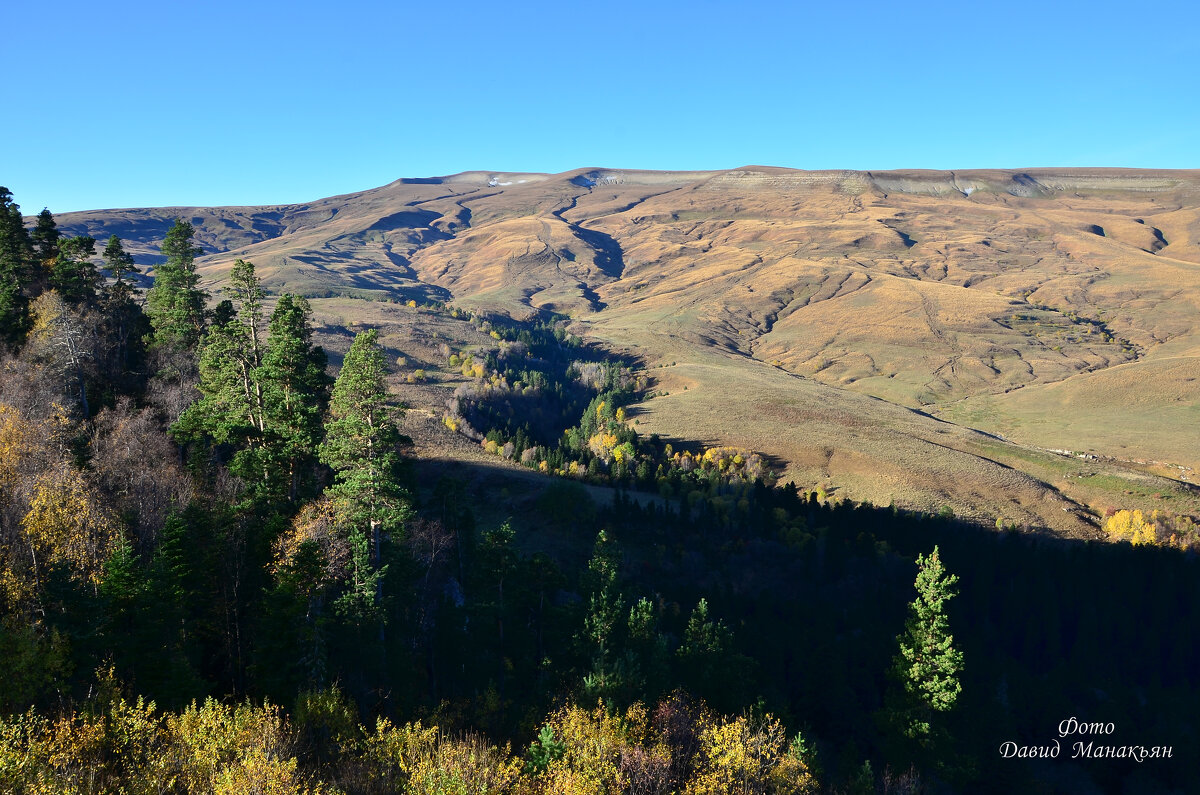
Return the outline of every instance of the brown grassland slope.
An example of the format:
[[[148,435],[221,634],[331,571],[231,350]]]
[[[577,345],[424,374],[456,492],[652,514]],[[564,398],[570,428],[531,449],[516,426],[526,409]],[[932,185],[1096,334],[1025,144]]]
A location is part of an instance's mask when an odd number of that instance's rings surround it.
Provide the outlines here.
[[[584,338],[638,356],[655,379],[655,397],[635,408],[640,430],[680,439],[741,445],[771,455],[786,477],[850,497],[1042,526],[1079,536],[1096,533],[1088,514],[1116,506],[1195,511],[1199,500],[1189,482],[1200,463],[1200,415],[1195,386],[1200,374],[1200,172],[1106,169],[928,172],[810,172],[748,166],[723,172],[650,172],[586,169],[556,175],[469,173],[435,179],[401,180],[373,190],[292,206],[95,211],[61,216],[62,227],[100,237],[118,233],[148,263],[174,216],[190,219],[207,254],[201,265],[210,287],[217,290],[235,257],[254,261],[270,291],[308,294],[332,333],[348,332],[356,321],[384,325],[398,354],[426,339],[413,360],[437,370],[430,334],[453,340],[454,326],[400,305],[351,299],[440,300],[520,318],[544,309],[569,315]],[[437,413],[441,392],[424,386],[409,401]]]

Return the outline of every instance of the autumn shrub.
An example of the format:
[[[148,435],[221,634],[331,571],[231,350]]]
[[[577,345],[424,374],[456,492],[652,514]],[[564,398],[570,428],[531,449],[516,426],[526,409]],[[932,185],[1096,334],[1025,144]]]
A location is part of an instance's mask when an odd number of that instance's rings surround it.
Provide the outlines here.
[[[540,793],[570,793],[574,795],[600,795],[611,792],[620,792],[622,756],[644,739],[647,726],[646,710],[639,704],[635,704],[623,715],[612,715],[602,703],[591,710],[571,704],[550,715],[547,724],[563,745],[562,755],[549,763],[539,778]]]
[[[168,791],[175,779],[169,762],[162,754],[165,736],[162,718],[155,714],[155,705],[140,698],[132,703],[109,693],[102,682],[101,693],[91,710],[50,720],[31,712],[0,719],[0,791],[55,795],[116,792],[147,793]]]
[[[434,727],[425,727],[419,722],[396,726],[382,717],[377,722],[375,732],[365,739],[363,753],[373,790],[384,792],[402,792],[414,795],[496,795],[516,792],[521,779],[521,765],[511,754],[509,748],[493,746],[479,735],[471,734],[455,737]]]
[[[771,716],[743,715],[710,723],[701,732],[701,763],[697,774],[686,788],[687,795],[799,795],[816,791],[816,783],[799,754],[791,751],[783,725]]]
[[[269,703],[259,707],[249,703],[227,705],[210,698],[202,704],[193,703],[176,715],[170,715],[166,722],[169,739],[169,760],[183,788],[190,793],[233,792],[232,786],[257,781],[268,787],[264,792],[303,792],[295,770],[297,741],[281,708]]]

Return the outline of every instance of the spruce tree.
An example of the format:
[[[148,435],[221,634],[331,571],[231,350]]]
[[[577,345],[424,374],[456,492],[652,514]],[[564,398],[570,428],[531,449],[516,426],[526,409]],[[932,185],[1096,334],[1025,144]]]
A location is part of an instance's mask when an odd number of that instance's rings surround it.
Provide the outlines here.
[[[147,306],[157,345],[180,350],[195,349],[203,333],[206,293],[198,287],[199,279],[195,265],[195,257],[202,253],[202,249],[192,243],[194,229],[191,223],[177,218],[163,242],[161,251],[167,260],[156,268],[153,287],[147,292]]]
[[[333,388],[325,439],[319,449],[319,459],[336,471],[336,482],[329,490],[340,502],[341,522],[347,529],[352,548],[352,589],[345,604],[361,614],[377,608],[382,598],[382,545],[385,537],[399,532],[411,513],[396,478],[398,434],[386,389],[384,355],[378,343],[376,330],[371,329],[356,336]]]
[[[909,748],[908,755],[932,759],[932,753],[946,740],[943,718],[954,706],[961,691],[959,678],[963,665],[963,654],[954,647],[946,610],[947,603],[956,593],[957,576],[946,573],[936,545],[930,555],[917,557],[918,571],[915,583],[917,596],[910,604],[904,629],[897,639],[899,648],[890,674],[895,685],[889,695],[886,717],[891,732],[902,737],[898,744]]]
[[[24,226],[19,206],[12,201],[12,194],[6,187],[0,187],[0,339],[12,347],[20,346],[31,325],[27,290],[31,277],[31,267],[34,255],[28,234]]]

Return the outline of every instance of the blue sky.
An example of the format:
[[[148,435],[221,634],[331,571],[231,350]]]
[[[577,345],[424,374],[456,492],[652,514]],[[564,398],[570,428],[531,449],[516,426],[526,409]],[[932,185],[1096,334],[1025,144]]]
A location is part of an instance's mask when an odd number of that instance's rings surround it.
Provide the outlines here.
[[[1193,3],[955,2],[718,3],[592,2],[424,3],[359,1],[265,3],[15,3],[5,10],[0,42],[7,66],[0,94],[0,179],[27,213],[113,207],[297,202],[372,187],[402,176],[432,176],[468,170],[555,172],[585,166],[661,169],[718,169],[748,164],[853,169],[1072,166],[1200,168],[1200,12]]]

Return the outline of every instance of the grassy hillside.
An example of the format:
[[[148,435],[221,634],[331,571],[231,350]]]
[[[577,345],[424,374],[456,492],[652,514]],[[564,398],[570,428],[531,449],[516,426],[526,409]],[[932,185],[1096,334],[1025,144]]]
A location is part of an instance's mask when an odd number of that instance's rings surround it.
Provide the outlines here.
[[[217,291],[234,258],[254,260],[269,290],[308,294],[334,336],[357,323],[385,324],[396,347],[433,370],[440,365],[432,326],[407,339],[433,320],[409,317],[405,307],[353,299],[440,300],[520,318],[545,309],[571,315],[575,333],[638,357],[663,395],[636,407],[640,430],[674,438],[735,444],[766,453],[791,478],[851,497],[1027,523],[1081,536],[1095,533],[1086,515],[1112,506],[1196,510],[1197,496],[1187,483],[1200,462],[1194,384],[1200,360],[1200,173],[1101,169],[941,172],[805,172],[751,166],[728,172],[678,173],[588,169],[556,175],[472,173],[426,180],[400,180],[375,190],[286,207],[96,211],[59,217],[68,231],[126,237],[142,262],[152,262],[165,228],[177,214],[196,224],[206,280]],[[409,401],[436,414],[445,396],[427,384]],[[1091,458],[1066,457],[1048,450],[1068,450]]]

